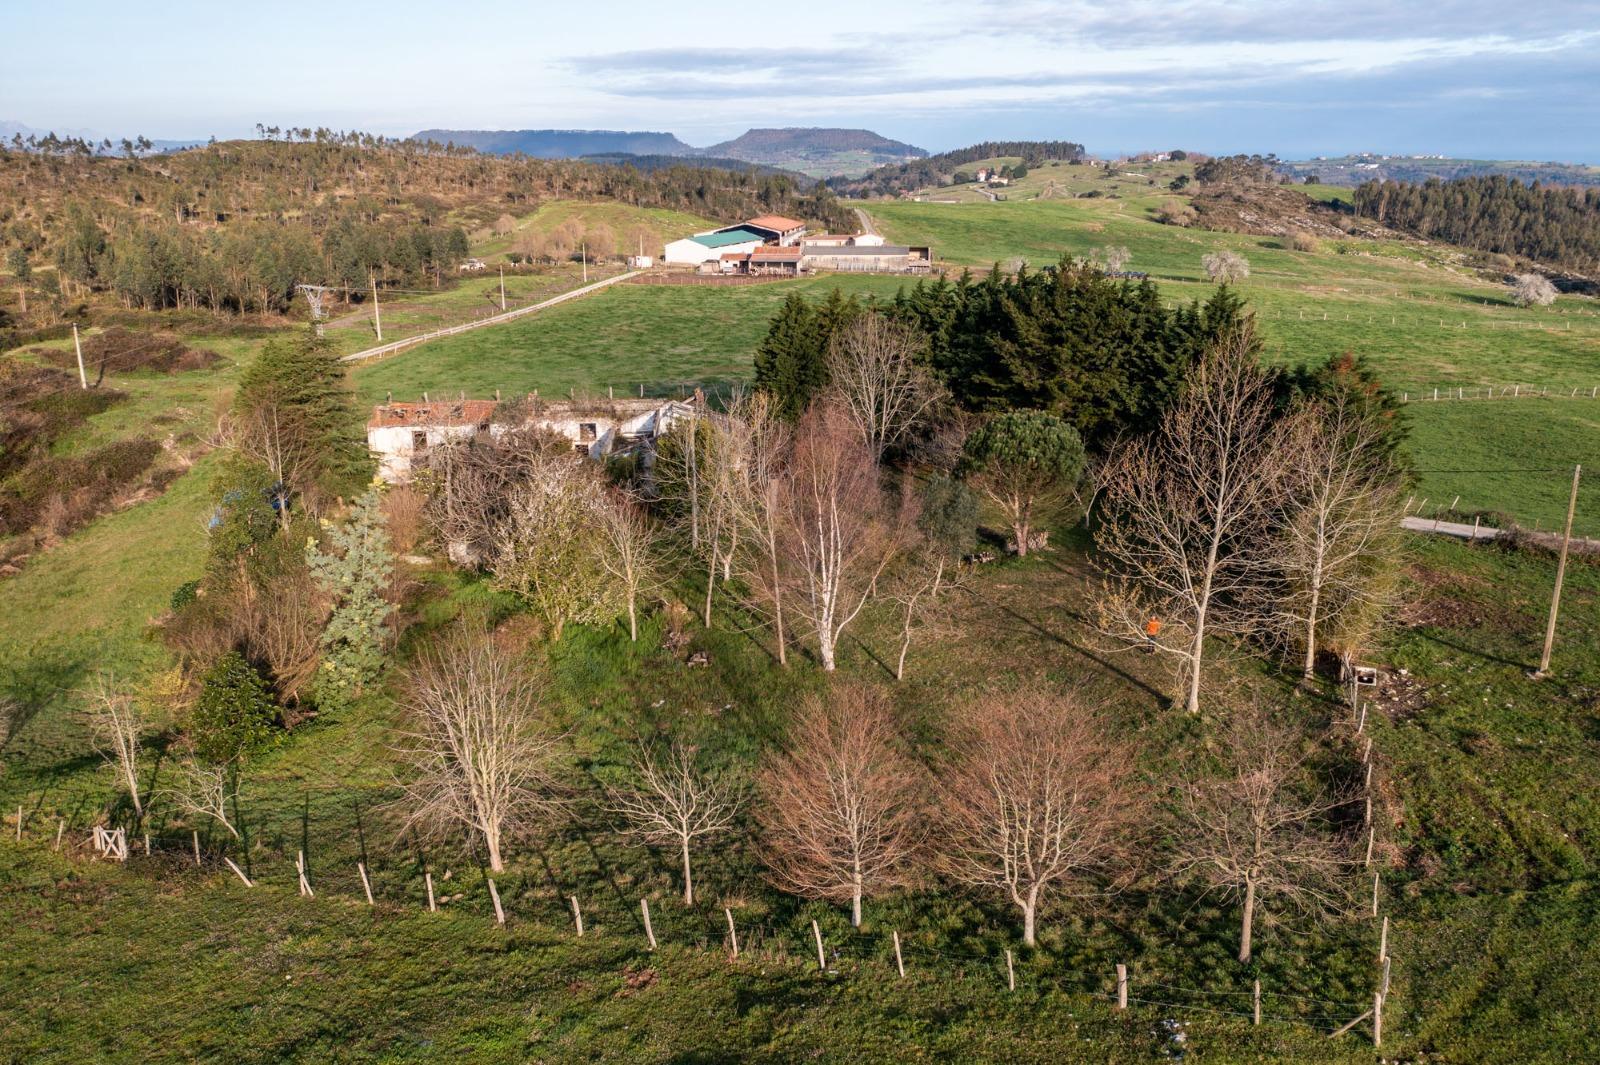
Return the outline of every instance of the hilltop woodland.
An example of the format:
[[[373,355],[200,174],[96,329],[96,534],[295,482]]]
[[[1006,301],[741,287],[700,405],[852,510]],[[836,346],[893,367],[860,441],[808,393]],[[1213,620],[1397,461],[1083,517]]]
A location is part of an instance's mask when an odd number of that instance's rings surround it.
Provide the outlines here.
[[[1448,182],[1431,180],[1418,184],[1391,181],[1362,183],[1355,191],[1354,208],[1359,215],[1419,236],[1509,256],[1518,256],[1591,275],[1600,272],[1600,187],[1546,187],[1501,176],[1459,178]]]
[[[468,252],[466,229],[490,225],[505,212],[530,212],[546,199],[595,198],[636,206],[673,208],[717,219],[783,212],[834,230],[850,225],[850,217],[821,186],[808,191],[790,176],[682,165],[641,170],[629,166],[481,155],[469,150],[320,130],[293,130],[288,141],[219,143],[161,156],[95,157],[91,146],[66,140],[51,146],[18,141],[0,153],[0,235],[22,309],[44,322],[78,315],[86,298],[105,293],[132,308],[201,308],[230,314],[286,312],[300,283],[324,284],[359,294],[371,288],[437,286]],[[615,255],[618,247],[596,247],[594,256]],[[613,234],[627,248],[630,234]]]
[[[982,160],[1003,157],[1019,157],[1024,168],[1035,167],[1046,160],[1062,160],[1077,164],[1085,158],[1085,148],[1081,144],[1064,141],[1021,141],[1017,142],[985,142],[964,148],[898,164],[880,167],[861,177],[830,177],[826,183],[830,189],[845,197],[898,196],[919,189],[950,184],[959,168]]]

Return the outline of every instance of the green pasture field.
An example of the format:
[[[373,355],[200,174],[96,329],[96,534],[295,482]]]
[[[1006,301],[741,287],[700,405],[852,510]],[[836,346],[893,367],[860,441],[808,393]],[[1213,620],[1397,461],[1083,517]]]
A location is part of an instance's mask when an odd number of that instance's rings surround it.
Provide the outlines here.
[[[634,396],[642,383],[647,394],[670,394],[682,386],[720,386],[749,381],[754,351],[782,301],[793,291],[821,300],[833,288],[864,295],[892,296],[902,282],[895,278],[848,276],[728,287],[622,284],[503,325],[441,339],[357,369],[353,377],[359,396],[376,403],[392,392],[396,398],[420,398],[421,392],[482,397],[535,390],[551,396],[572,389],[603,393],[607,386]]]

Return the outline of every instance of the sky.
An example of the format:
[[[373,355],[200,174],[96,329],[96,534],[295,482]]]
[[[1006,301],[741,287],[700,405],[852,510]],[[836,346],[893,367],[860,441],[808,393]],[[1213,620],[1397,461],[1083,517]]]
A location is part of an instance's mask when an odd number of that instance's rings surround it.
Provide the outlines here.
[[[167,0],[154,8],[121,0],[0,0],[0,119],[38,129],[178,139],[253,136],[255,125],[324,126],[401,136],[423,129],[595,128],[668,131],[702,147],[758,126],[860,126],[937,152],[987,139],[1066,139],[1101,154],[1180,147],[1211,152],[1275,152],[1286,159],[1361,151],[1600,163],[1600,1],[1346,0],[915,0],[811,0],[796,4],[522,0],[503,5],[354,0],[310,7]]]

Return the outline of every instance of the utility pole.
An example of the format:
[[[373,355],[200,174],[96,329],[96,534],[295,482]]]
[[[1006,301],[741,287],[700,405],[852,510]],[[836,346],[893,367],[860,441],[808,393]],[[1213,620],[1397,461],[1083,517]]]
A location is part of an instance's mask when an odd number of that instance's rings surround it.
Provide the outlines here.
[[[87,390],[87,381],[78,328],[75,322],[72,327],[76,356],[77,366],[80,377],[80,385],[83,390]]]
[[[375,274],[371,277],[373,300],[373,313],[376,339],[381,342],[383,338],[381,323],[381,315],[379,305],[378,287],[377,287]]]
[[[506,300],[504,280],[504,268],[502,263],[499,268],[500,306],[502,312],[506,311]]]
[[[1574,517],[1582,465],[1575,465],[1574,469],[1564,530],[1543,649],[1539,667],[1533,676],[1542,677],[1548,674],[1554,639]]]

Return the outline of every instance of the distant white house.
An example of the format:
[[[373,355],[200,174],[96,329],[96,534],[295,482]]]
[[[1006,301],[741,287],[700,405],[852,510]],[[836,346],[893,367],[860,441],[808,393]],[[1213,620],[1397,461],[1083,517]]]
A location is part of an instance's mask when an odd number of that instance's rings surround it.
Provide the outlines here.
[[[520,408],[521,414],[513,420],[495,416],[501,405],[495,400],[465,400],[388,403],[375,406],[367,427],[368,448],[379,462],[379,475],[389,484],[409,481],[415,461],[422,460],[433,447],[483,434],[493,438],[518,428],[539,428],[568,438],[575,451],[598,461],[612,454],[651,449],[656,439],[678,421],[693,416],[700,399],[617,398],[544,401],[534,395]]]
[[[487,265],[483,260],[476,258],[469,258],[461,263],[458,269],[462,272],[475,272],[485,270]]]

